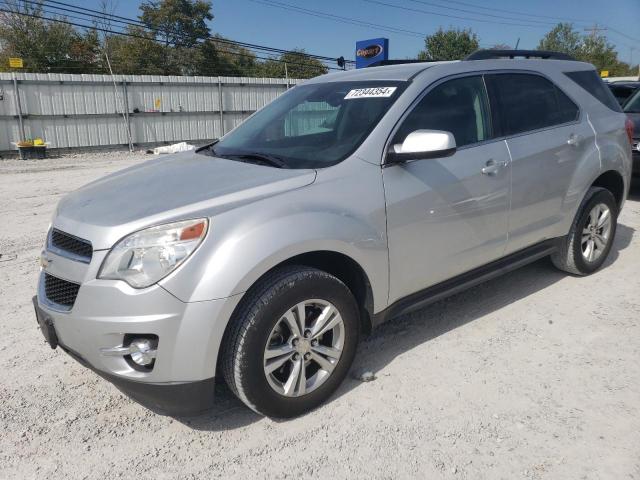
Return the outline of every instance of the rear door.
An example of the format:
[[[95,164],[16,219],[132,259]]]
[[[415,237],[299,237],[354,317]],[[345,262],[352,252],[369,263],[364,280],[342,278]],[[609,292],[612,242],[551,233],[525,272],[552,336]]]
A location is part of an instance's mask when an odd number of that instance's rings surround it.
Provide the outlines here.
[[[511,253],[558,235],[558,226],[564,219],[563,205],[579,159],[593,148],[594,139],[593,132],[585,119],[581,119],[579,108],[564,92],[547,78],[535,73],[500,73],[485,76],[502,135],[506,138],[511,157],[512,192],[509,219],[509,237],[506,253]]]
[[[507,221],[510,179],[508,150],[504,141],[494,140],[489,103],[482,75],[473,75],[448,80],[434,87],[419,101],[401,122],[391,144],[402,143],[408,134],[419,129],[445,130],[453,133],[458,148],[454,155],[442,158],[412,161],[386,166],[383,172],[387,211],[390,275],[390,302],[497,259],[503,254],[507,238]]]

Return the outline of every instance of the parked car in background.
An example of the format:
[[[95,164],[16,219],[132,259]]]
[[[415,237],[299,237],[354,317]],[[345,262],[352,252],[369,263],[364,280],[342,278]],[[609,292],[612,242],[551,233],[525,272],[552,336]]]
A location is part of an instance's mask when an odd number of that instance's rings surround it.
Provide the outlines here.
[[[611,82],[607,84],[616,99],[621,106],[640,88],[640,81],[635,82]]]
[[[114,173],[65,196],[56,209],[43,251],[35,308],[44,337],[136,398],[166,413],[188,413],[206,408],[213,402],[215,377],[222,377],[239,399],[256,412],[273,417],[299,416],[327,400],[345,378],[355,356],[359,335],[390,319],[549,255],[557,268],[574,275],[589,275],[601,267],[612,247],[618,215],[627,197],[631,173],[631,124],[592,66],[549,51],[480,51],[463,61],[415,63],[324,74],[289,90],[219,140],[197,151],[168,156]],[[544,58],[497,58],[506,55]]]
[[[632,121],[634,126],[632,144],[633,174],[635,176],[640,176],[640,89],[635,92],[635,94],[626,101],[623,107],[623,111],[627,114],[628,118]]]

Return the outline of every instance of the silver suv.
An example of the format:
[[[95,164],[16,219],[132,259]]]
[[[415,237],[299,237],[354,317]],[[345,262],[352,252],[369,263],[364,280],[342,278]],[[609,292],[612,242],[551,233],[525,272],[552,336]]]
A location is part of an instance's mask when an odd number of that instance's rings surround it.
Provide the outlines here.
[[[271,417],[296,417],[326,401],[347,375],[361,334],[387,320],[547,255],[559,269],[578,275],[591,274],[603,264],[612,246],[619,212],[627,195],[631,172],[630,132],[625,130],[625,116],[591,65],[550,56],[545,59],[490,59],[383,66],[320,76],[288,91],[218,141],[197,151],[159,158],[107,176],[65,196],[56,209],[46,241],[35,306],[39,324],[51,348],[59,347],[143,404],[159,412],[178,415],[205,410],[213,401],[215,379],[222,379],[249,408]]]

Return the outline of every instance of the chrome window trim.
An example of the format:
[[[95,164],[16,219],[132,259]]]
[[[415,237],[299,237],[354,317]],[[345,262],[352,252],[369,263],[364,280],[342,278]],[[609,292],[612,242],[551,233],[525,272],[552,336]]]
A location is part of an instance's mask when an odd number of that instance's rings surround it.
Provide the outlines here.
[[[541,72],[531,70],[517,69],[500,69],[498,70],[482,70],[472,71],[450,75],[441,78],[429,84],[425,88],[414,100],[398,119],[387,138],[382,153],[381,166],[384,167],[396,164],[393,163],[386,163],[386,158],[391,142],[397,131],[406,118],[426,95],[439,85],[447,81],[472,76],[481,76],[490,106],[489,117],[491,122],[492,132],[495,128],[494,121],[494,113],[485,79],[485,75],[498,74],[527,74],[539,76],[549,81],[572,101],[579,111],[576,119],[572,121],[509,135],[496,136],[489,139],[459,147],[457,150],[462,150],[522,136],[542,132],[564,126],[581,124],[583,120],[583,111],[578,102],[547,75]]]

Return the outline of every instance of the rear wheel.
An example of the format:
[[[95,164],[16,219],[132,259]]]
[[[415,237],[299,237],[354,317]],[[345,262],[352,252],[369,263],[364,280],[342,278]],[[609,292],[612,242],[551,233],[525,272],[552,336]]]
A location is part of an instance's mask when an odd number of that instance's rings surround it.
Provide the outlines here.
[[[320,270],[300,266],[278,269],[262,280],[250,291],[235,315],[225,338],[222,362],[225,380],[237,396],[248,406],[258,413],[273,417],[293,417],[311,410],[326,400],[340,384],[346,375],[355,355],[359,332],[359,315],[357,305],[349,289],[337,278]]]
[[[592,273],[601,267],[610,251],[615,235],[618,211],[617,203],[611,192],[602,188],[594,187],[589,190],[579,210],[573,223],[569,234],[564,240],[558,252],[552,255],[552,261],[557,268],[576,275],[586,275]]]

